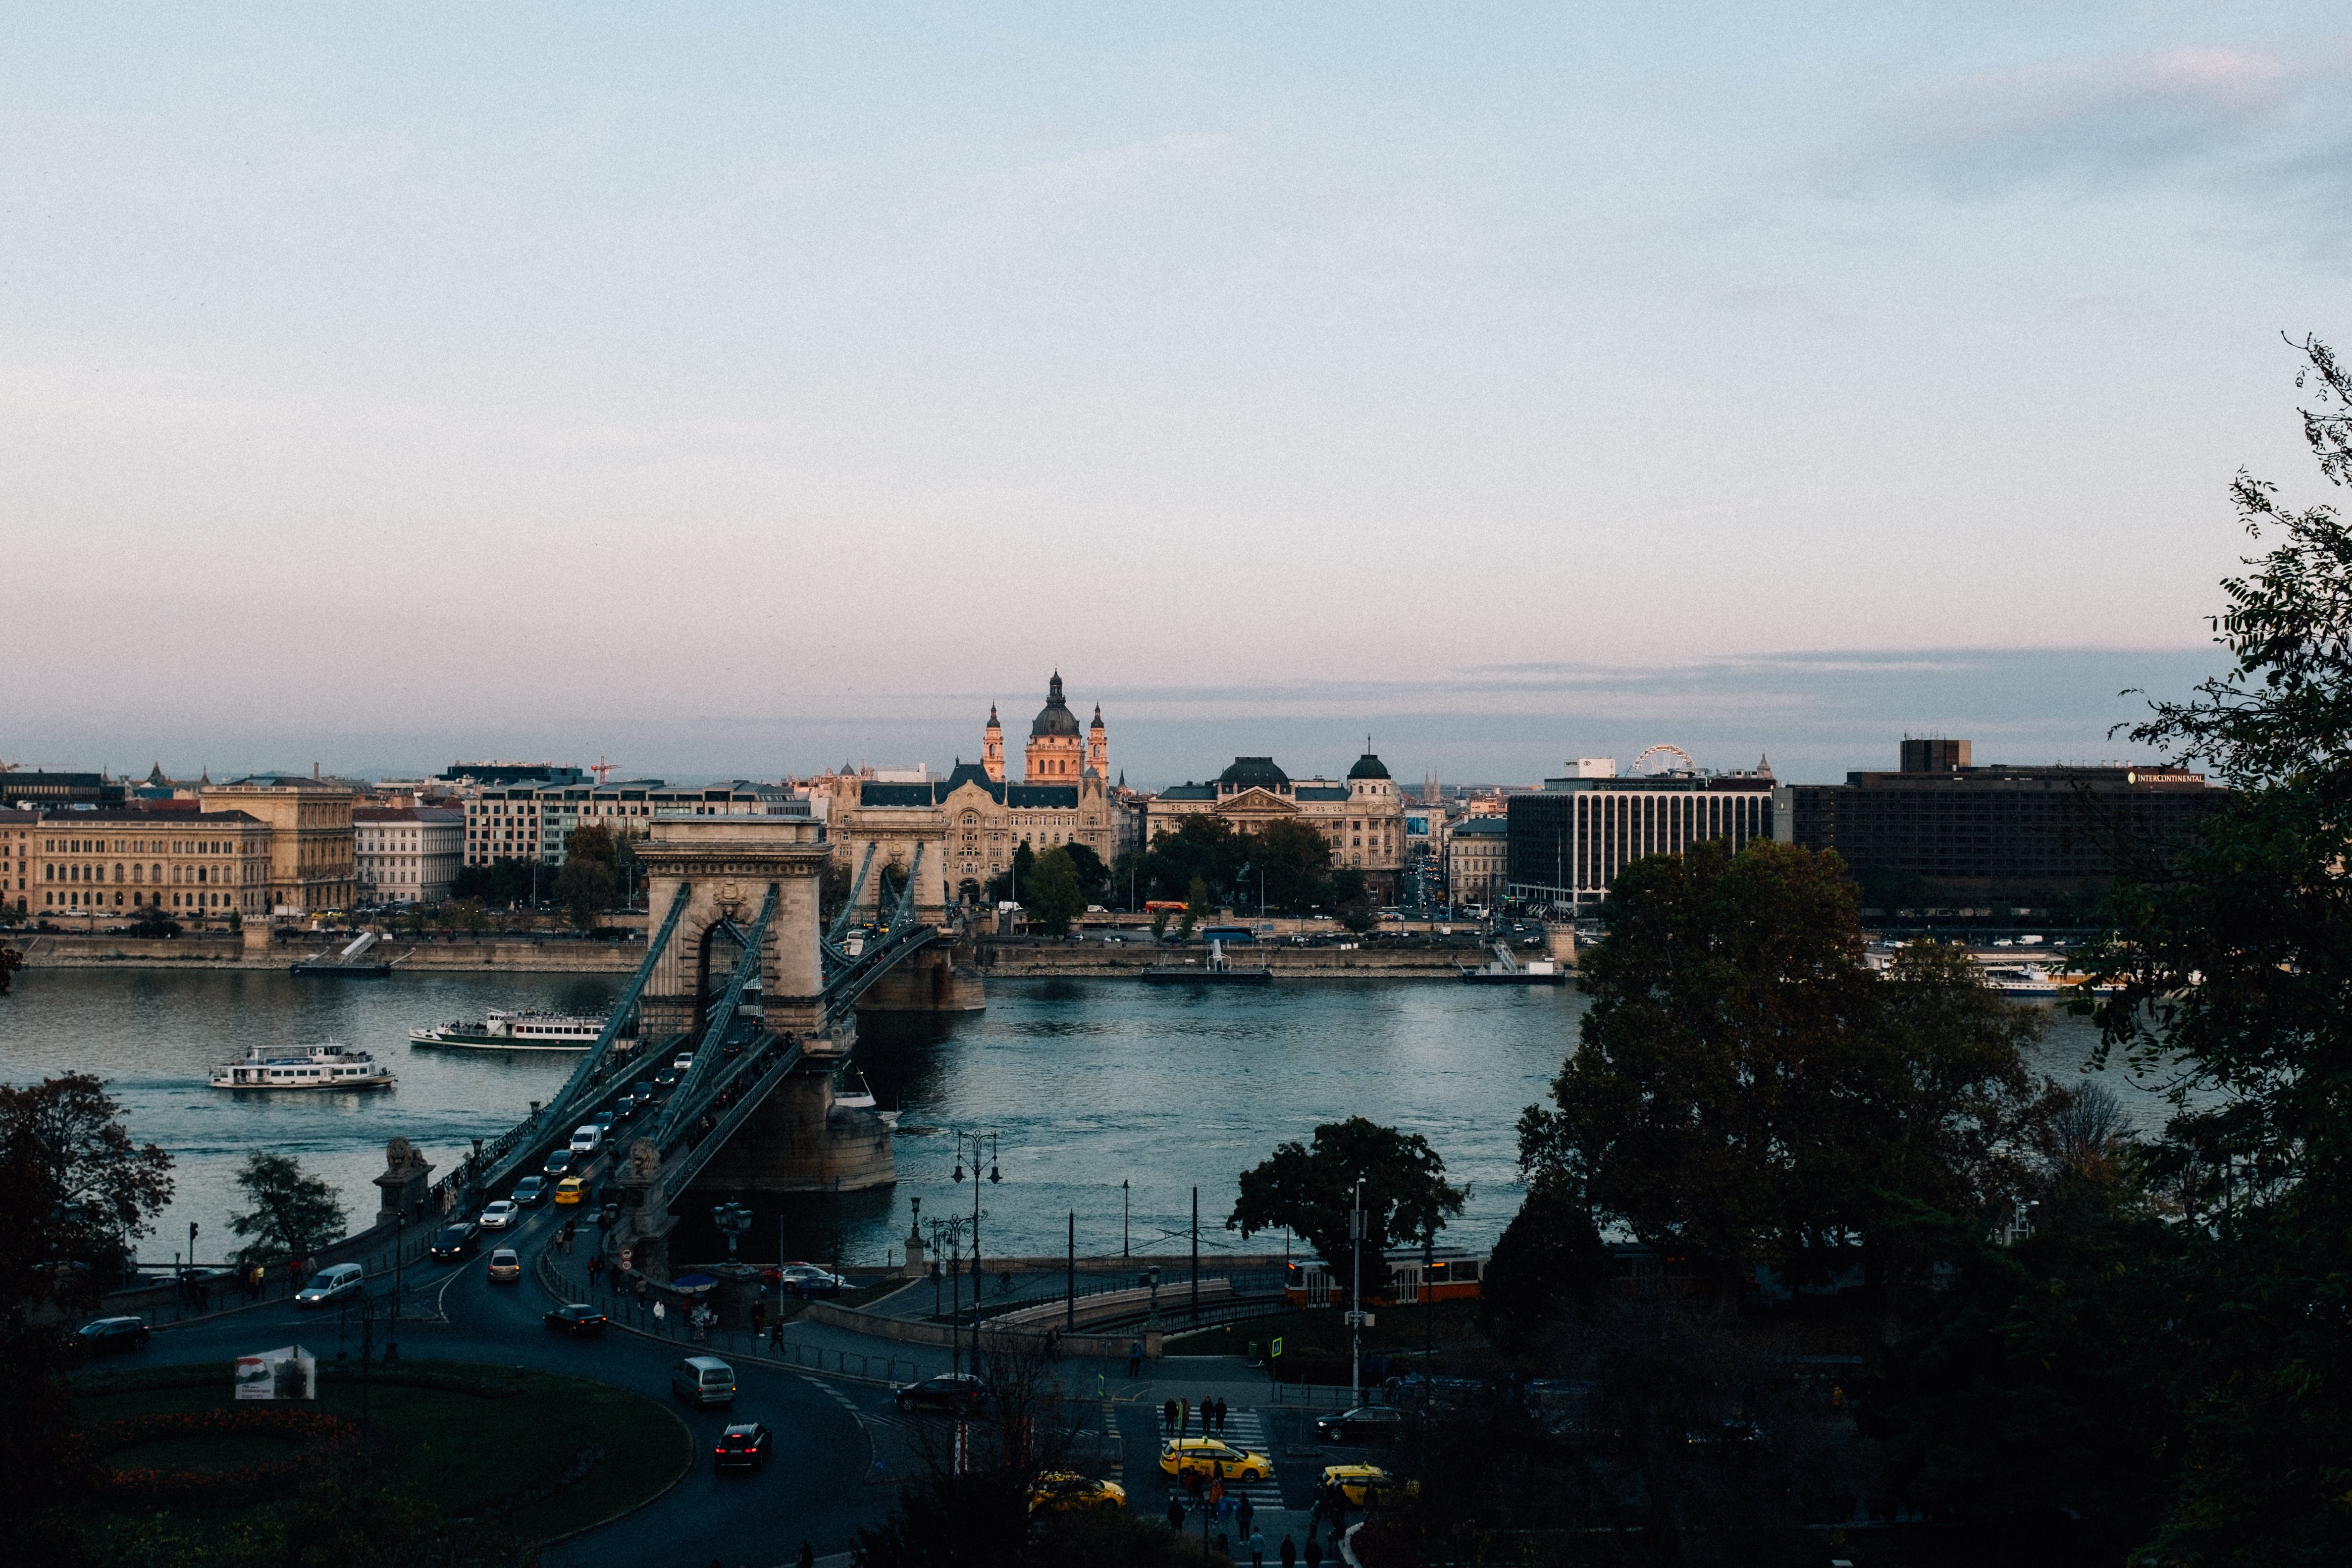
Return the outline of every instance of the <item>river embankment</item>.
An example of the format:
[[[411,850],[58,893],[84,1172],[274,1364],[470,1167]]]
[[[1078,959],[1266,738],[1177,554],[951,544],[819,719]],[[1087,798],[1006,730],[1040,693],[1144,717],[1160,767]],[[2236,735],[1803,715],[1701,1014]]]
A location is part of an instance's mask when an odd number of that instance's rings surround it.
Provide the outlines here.
[[[282,936],[268,947],[248,947],[239,932],[186,933],[172,938],[142,938],[125,935],[37,932],[0,934],[0,941],[22,952],[27,969],[67,968],[279,971],[297,962],[331,957],[350,937],[290,941]],[[404,973],[496,973],[605,974],[632,973],[644,959],[642,942],[506,937],[502,938],[379,942],[370,952],[370,962],[393,964],[394,976]]]

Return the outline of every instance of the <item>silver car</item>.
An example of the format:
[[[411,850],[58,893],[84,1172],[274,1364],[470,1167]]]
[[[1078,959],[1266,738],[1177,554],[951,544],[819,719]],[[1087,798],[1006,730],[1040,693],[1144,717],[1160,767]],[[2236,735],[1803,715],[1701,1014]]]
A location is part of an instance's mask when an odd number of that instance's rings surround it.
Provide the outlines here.
[[[360,1264],[341,1264],[321,1269],[295,1298],[296,1307],[305,1309],[322,1308],[338,1301],[359,1297],[364,1289],[365,1274]]]

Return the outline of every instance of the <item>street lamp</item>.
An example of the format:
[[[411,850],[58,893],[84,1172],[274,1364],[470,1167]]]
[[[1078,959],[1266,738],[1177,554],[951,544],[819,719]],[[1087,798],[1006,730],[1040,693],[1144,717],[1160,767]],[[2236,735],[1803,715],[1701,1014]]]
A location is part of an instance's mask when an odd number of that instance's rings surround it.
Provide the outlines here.
[[[1001,1172],[995,1160],[999,1135],[994,1132],[964,1134],[959,1131],[954,1180],[960,1184],[964,1178],[962,1153],[967,1137],[971,1146],[973,1205],[971,1216],[972,1238],[971,1270],[974,1281],[974,1308],[971,1352],[972,1369],[977,1373],[980,1351],[982,1268],[980,1185],[981,1149],[984,1139],[989,1152],[988,1181],[992,1184],[1002,1183]]]
[[[1121,1183],[1122,1195],[1122,1258],[1129,1257],[1129,1182],[1124,1178]]]

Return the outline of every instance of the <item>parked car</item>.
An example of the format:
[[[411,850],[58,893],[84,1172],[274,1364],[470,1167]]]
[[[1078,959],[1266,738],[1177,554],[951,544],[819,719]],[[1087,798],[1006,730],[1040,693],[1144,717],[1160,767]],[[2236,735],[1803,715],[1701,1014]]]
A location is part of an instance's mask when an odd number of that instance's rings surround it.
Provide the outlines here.
[[[717,1441],[715,1463],[717,1468],[751,1468],[764,1463],[770,1458],[772,1436],[764,1426],[756,1422],[729,1424]]]
[[[768,1276],[782,1293],[813,1298],[837,1296],[847,1286],[845,1279],[814,1264],[803,1262],[785,1263]]]
[[[83,1325],[69,1338],[70,1347],[83,1354],[91,1356],[142,1351],[150,1341],[150,1328],[141,1318],[134,1316],[114,1316],[93,1321]]]
[[[569,1303],[558,1307],[546,1313],[543,1320],[548,1330],[563,1333],[571,1338],[601,1337],[608,1322],[607,1316],[589,1303]]]
[[[1388,1406],[1361,1406],[1316,1419],[1317,1437],[1325,1442],[1393,1442],[1407,1427],[1406,1412]]]
[[[487,1230],[500,1230],[511,1227],[520,1215],[520,1206],[511,1199],[495,1200],[486,1206],[478,1222],[479,1228]]]
[[[570,1149],[558,1149],[551,1152],[543,1163],[543,1173],[550,1181],[556,1181],[569,1173],[576,1156]]]
[[[731,1366],[718,1358],[708,1356],[689,1356],[677,1363],[671,1373],[671,1389],[677,1397],[697,1405],[731,1405],[736,1395],[736,1381]]]
[[[514,1202],[525,1208],[534,1207],[545,1200],[551,1184],[545,1176],[530,1175],[521,1179],[513,1189],[512,1196]]]
[[[315,1309],[358,1297],[363,1292],[365,1275],[362,1265],[352,1263],[331,1266],[318,1272],[308,1285],[296,1295],[295,1303],[298,1308]]]
[[[894,1402],[899,1412],[935,1411],[961,1415],[976,1409],[983,1398],[983,1384],[977,1375],[963,1373],[940,1374],[894,1390]]]
[[[488,1280],[494,1284],[520,1283],[522,1272],[519,1255],[513,1248],[500,1247],[490,1254],[488,1268]]]
[[[435,1235],[429,1246],[430,1256],[436,1262],[454,1262],[461,1260],[473,1252],[478,1234],[478,1227],[472,1222],[459,1221],[444,1226]]]

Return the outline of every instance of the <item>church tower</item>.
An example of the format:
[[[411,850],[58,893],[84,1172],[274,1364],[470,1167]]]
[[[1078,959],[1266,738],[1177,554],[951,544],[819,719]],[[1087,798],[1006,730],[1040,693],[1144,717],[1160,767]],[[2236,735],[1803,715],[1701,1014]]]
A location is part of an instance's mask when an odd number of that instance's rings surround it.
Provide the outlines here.
[[[1076,786],[1082,770],[1084,745],[1077,721],[1065,701],[1062,680],[1056,670],[1051,679],[1047,703],[1034,720],[1024,754],[1024,784]]]
[[[1108,784],[1109,779],[1107,732],[1098,702],[1095,708],[1091,725],[1088,733],[1087,750],[1087,766]]]
[[[1004,756],[1003,730],[995,707],[992,703],[984,733],[982,763],[987,776],[992,783],[1002,784],[1004,780]]]

